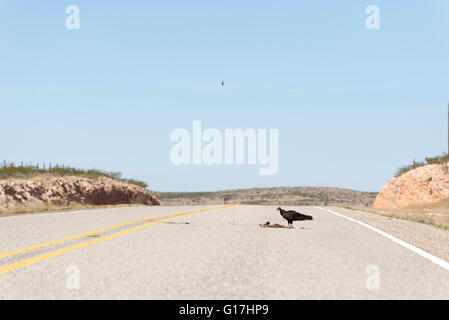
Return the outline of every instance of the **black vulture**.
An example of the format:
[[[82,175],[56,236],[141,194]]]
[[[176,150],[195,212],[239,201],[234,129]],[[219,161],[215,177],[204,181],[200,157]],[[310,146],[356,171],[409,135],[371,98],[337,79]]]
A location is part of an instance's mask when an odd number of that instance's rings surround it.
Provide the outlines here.
[[[313,220],[313,217],[309,215],[302,214],[293,210],[287,210],[289,211],[284,210],[280,207],[279,207],[275,210],[279,210],[282,217],[288,221],[288,225],[292,227],[293,221],[309,220]]]

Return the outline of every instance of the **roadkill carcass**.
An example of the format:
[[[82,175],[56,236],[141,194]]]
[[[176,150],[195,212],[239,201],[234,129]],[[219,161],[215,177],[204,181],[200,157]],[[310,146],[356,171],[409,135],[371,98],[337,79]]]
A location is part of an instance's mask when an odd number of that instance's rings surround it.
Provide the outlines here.
[[[260,223],[260,227],[267,228],[293,228],[293,226],[289,226],[277,224],[278,223],[272,224],[271,225],[269,221],[265,222],[267,223],[261,224]]]

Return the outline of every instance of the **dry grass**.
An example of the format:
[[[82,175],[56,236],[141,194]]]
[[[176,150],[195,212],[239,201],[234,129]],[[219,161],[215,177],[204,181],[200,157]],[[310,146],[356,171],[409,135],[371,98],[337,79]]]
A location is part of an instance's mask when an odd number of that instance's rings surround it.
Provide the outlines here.
[[[400,209],[379,209],[371,207],[365,207],[346,205],[339,205],[342,207],[353,210],[365,211],[385,216],[418,222],[427,224],[449,230],[449,201],[445,200],[437,203],[422,205],[415,205]]]

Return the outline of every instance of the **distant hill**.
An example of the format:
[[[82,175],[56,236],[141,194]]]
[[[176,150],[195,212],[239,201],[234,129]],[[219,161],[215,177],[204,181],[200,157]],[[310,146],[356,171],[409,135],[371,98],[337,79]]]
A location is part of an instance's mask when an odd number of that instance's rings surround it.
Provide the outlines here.
[[[371,206],[376,197],[377,192],[362,192],[348,189],[321,187],[276,187],[274,188],[264,188],[242,189],[228,190],[212,192],[154,192],[154,195],[165,205],[187,205],[226,204],[238,203],[243,204],[274,205],[342,205],[365,206]]]

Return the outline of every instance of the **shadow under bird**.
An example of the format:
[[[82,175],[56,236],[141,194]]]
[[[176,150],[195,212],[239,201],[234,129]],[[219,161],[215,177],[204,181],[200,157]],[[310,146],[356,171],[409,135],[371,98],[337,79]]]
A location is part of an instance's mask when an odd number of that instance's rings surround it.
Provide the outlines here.
[[[275,210],[279,210],[282,217],[288,221],[288,224],[291,228],[293,225],[293,221],[312,220],[313,220],[313,217],[309,215],[302,214],[296,211],[292,210],[285,210],[280,207],[279,207]]]

